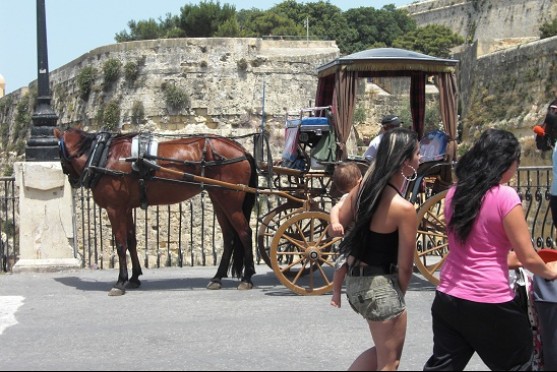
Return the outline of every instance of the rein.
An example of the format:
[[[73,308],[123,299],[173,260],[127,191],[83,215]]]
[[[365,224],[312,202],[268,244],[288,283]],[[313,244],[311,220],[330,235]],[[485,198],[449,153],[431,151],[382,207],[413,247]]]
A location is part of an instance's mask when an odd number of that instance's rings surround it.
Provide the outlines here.
[[[78,154],[71,156],[68,155],[67,151],[63,137],[61,138],[60,138],[58,142],[59,152],[61,159],[65,161],[69,162],[79,156],[79,154]]]

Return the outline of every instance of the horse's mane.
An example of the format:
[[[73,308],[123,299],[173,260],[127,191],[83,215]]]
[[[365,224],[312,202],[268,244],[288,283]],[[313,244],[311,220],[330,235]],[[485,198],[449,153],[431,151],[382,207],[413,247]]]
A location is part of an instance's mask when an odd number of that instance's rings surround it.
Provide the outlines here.
[[[87,152],[90,148],[94,139],[95,139],[96,135],[95,133],[89,133],[85,131],[78,128],[70,128],[66,130],[68,131],[66,132],[72,132],[77,134],[79,138],[79,140],[77,144],[76,144],[78,152],[79,153],[83,153]]]

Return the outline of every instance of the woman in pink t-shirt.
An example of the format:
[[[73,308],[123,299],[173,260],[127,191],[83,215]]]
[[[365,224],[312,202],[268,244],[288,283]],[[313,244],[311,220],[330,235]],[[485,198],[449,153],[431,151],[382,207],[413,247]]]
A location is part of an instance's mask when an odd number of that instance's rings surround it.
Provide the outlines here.
[[[520,144],[513,134],[504,130],[488,129],[459,161],[456,167],[457,184],[451,187],[445,200],[445,213],[450,252],[441,270],[440,280],[432,306],[433,354],[423,368],[428,371],[453,370],[463,370],[475,351],[491,370],[531,370],[532,350],[532,333],[527,315],[519,306],[509,285],[507,257],[512,248],[524,267],[533,273],[550,280],[557,279],[557,272],[546,266],[532,246],[529,230],[518,194],[512,187],[506,185],[516,173],[520,158]]]

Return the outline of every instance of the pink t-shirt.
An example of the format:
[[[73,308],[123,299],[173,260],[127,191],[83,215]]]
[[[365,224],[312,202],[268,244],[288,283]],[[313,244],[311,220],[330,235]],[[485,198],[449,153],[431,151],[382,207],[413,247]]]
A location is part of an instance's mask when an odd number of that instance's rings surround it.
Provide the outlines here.
[[[521,201],[515,189],[509,186],[499,185],[491,189],[486,193],[480,211],[468,238],[465,243],[461,244],[454,234],[448,231],[449,253],[441,269],[440,282],[437,288],[439,291],[455,297],[476,302],[487,303],[501,303],[511,301],[514,296],[509,284],[509,276],[507,260],[508,253],[512,248],[504,230],[503,219],[516,205],[521,205]],[[452,214],[451,204],[455,190],[455,185],[448,191],[445,201],[445,212],[446,222],[450,221]]]

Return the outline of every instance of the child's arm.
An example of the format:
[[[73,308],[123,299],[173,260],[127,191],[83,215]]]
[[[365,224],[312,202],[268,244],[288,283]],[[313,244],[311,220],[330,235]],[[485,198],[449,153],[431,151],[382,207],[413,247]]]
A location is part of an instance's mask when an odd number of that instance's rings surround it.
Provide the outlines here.
[[[334,205],[330,212],[330,235],[334,237],[340,237],[344,235],[344,226],[340,222],[339,216],[340,210],[348,194],[344,194],[341,198],[338,203]]]

